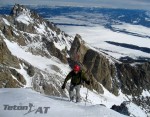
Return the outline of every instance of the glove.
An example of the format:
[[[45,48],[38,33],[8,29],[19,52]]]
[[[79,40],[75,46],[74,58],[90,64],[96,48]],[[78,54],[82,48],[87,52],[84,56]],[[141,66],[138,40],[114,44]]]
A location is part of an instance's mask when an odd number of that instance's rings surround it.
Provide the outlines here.
[[[64,89],[65,89],[65,84],[63,84],[61,88]]]
[[[86,84],[90,85],[90,81],[86,81]]]

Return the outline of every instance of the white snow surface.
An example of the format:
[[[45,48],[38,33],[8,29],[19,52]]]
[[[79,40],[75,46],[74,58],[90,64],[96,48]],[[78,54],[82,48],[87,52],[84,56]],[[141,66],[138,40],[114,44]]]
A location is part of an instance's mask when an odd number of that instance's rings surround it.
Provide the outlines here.
[[[10,26],[10,24],[7,19],[3,18],[2,18],[6,25]]]
[[[146,117],[148,116],[144,113],[143,112],[141,109],[134,104],[132,103],[128,104],[127,106],[130,112],[132,112],[132,116],[133,115],[137,117]]]
[[[53,97],[51,96],[42,95],[30,89],[19,88],[17,89],[10,89],[2,88],[4,89],[0,89],[0,116],[3,117],[25,117],[23,116],[32,117],[74,117],[128,117],[119,113],[100,105],[93,105],[89,103],[88,102],[85,106],[84,102],[79,103],[69,102],[68,99],[64,98]],[[15,106],[13,105],[20,106],[29,106],[29,103],[31,103],[35,106],[30,110],[36,110],[26,114],[29,110],[30,109],[28,107],[28,110],[7,110],[9,109],[4,110],[4,105]],[[36,111],[39,107],[43,107],[41,108],[44,109],[44,107],[50,107],[46,113],[45,114],[43,110],[43,114],[38,112],[36,113],[35,114]]]
[[[34,28],[36,29],[38,33],[42,34],[46,33],[45,29],[46,29],[44,24],[39,24],[37,28],[36,25]]]
[[[107,107],[110,108],[113,106],[111,105],[117,104],[115,105],[120,105],[122,102],[127,100],[127,99],[121,92],[120,95],[118,97],[114,95],[107,90],[103,87],[104,91],[104,94],[100,94],[96,93],[96,91],[91,92],[93,91],[91,91],[86,88],[81,88],[81,94],[82,98],[86,99],[85,98],[87,93],[87,89],[88,91],[88,99],[87,97],[88,102],[90,102],[92,104],[103,104]]]
[[[15,19],[19,22],[21,22],[27,25],[30,25],[28,24],[33,23],[33,19],[29,16],[25,14],[22,14],[20,15]]]
[[[150,97],[150,92],[146,90],[143,90],[142,95],[142,96],[147,97],[145,96]]]
[[[26,85],[23,87],[32,87],[32,79],[23,68],[22,64],[21,66],[20,64],[21,69],[16,69],[16,71],[17,71],[24,76],[24,77],[26,81]]]
[[[30,25],[28,24],[33,23],[33,19],[31,18],[31,14],[29,9],[24,8],[20,8],[22,9],[22,12],[19,12],[17,15],[16,19],[14,20],[18,20],[16,21],[21,22],[27,25]]]
[[[11,51],[11,53],[19,58],[28,62],[35,67],[37,67],[39,69],[43,71],[45,71],[52,74],[56,74],[64,78],[66,75],[70,70],[70,69],[69,65],[65,64],[63,64],[60,60],[55,57],[49,58],[51,59],[44,57],[40,56],[40,55],[38,56],[34,55],[29,52],[27,52],[16,43],[12,42],[9,41],[5,39],[5,41],[9,50]],[[29,79],[27,74],[26,73],[23,69],[17,71],[22,74]],[[60,72],[56,71],[52,69],[53,65],[57,66],[59,68]],[[26,87],[31,86],[31,82],[32,80],[30,77],[30,81],[28,80],[27,79],[27,83]]]
[[[150,36],[150,29],[146,27],[139,25],[133,25],[125,23],[124,23],[120,25],[114,25],[111,27],[116,27],[114,28],[125,30],[130,32],[139,34],[143,35]]]

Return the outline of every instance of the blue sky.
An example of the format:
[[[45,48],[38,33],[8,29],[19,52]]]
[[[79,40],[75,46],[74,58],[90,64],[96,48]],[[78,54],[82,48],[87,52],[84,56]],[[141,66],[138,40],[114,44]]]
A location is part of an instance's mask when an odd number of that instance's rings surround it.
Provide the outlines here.
[[[0,0],[0,5],[5,5],[9,4],[10,5],[15,5],[13,4],[17,3],[25,5],[45,5],[54,6],[52,5],[61,6],[80,6],[97,7],[114,8],[120,8],[139,9],[150,10],[150,0]]]

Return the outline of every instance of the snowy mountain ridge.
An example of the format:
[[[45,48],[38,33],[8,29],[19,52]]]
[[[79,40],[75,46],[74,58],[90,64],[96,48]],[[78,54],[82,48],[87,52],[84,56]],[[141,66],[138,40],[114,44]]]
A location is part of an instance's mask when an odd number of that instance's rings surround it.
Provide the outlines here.
[[[48,22],[42,18],[37,14],[31,11],[23,6],[19,5],[15,5],[13,8],[11,13],[12,17],[7,16],[1,17],[1,41],[2,49],[1,53],[3,57],[5,55],[5,50],[11,51],[12,52],[8,52],[14,54],[11,56],[15,56],[17,62],[15,63],[17,67],[12,66],[12,64],[9,59],[9,55],[10,54],[6,54],[8,57],[8,59],[5,59],[4,57],[1,58],[2,65],[10,67],[15,70],[15,75],[18,71],[20,75],[20,77],[25,78],[27,83],[26,86],[32,86],[36,87],[43,83],[43,82],[47,83],[49,81],[44,81],[44,79],[50,80],[49,79],[48,77],[55,77],[59,79],[65,75],[70,70],[69,66],[65,64],[67,62],[66,53],[67,49],[70,49],[70,44],[73,40],[72,37],[66,34],[58,28],[54,26],[55,25],[49,22]],[[60,88],[60,83],[55,80],[53,81],[57,82],[51,85],[58,84]],[[35,80],[34,84],[31,83],[33,79]],[[65,70],[61,68],[65,66]],[[3,48],[3,45],[5,45],[5,48]],[[3,86],[1,87],[5,87],[5,85]],[[12,76],[15,77],[17,76]],[[18,83],[21,84],[23,83]]]

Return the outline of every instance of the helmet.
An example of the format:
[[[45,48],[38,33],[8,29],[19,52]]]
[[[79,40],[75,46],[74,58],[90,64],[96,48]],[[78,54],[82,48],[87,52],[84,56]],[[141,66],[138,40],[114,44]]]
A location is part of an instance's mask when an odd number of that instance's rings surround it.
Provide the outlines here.
[[[79,65],[75,65],[73,69],[75,71],[80,71],[80,66]]]

